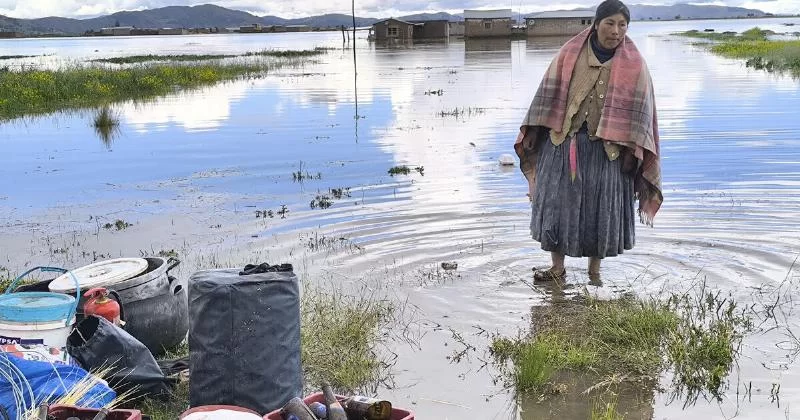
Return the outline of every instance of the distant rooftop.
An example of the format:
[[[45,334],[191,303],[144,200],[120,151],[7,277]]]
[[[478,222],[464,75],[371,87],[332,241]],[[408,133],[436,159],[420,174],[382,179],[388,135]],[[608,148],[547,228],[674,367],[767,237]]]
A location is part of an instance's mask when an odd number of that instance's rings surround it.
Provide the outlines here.
[[[570,11],[548,11],[537,13],[531,14],[525,17],[532,20],[537,18],[542,19],[569,18],[592,18],[595,16],[595,12],[590,10],[574,10]]]
[[[509,19],[513,17],[513,11],[510,9],[499,9],[495,10],[464,10],[464,18],[467,19]]]

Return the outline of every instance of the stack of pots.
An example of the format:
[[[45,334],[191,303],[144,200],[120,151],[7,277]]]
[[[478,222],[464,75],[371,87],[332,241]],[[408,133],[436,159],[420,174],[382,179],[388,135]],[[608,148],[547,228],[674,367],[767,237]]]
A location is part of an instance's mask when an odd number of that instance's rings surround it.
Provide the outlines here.
[[[99,287],[107,288],[120,302],[125,330],[145,345],[155,355],[163,354],[166,349],[174,348],[185,340],[188,330],[188,301],[185,287],[174,277],[168,273],[181,262],[174,258],[149,257],[145,258],[123,258],[100,261],[71,271],[78,280],[81,290],[80,294],[81,298],[76,316],[78,322],[84,318],[83,309],[86,298],[82,295],[89,289]],[[65,275],[48,282],[48,290],[52,292],[75,295],[76,289],[73,279]]]

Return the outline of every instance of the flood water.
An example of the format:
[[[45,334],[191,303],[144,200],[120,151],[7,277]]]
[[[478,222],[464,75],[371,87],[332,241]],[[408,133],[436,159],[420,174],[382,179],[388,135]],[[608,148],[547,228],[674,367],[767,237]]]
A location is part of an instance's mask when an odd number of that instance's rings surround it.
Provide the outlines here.
[[[399,341],[389,349],[397,354],[393,389],[380,389],[381,395],[427,419],[493,419],[588,418],[589,401],[564,398],[545,407],[529,400],[515,401],[494,379],[492,366],[484,366],[489,339],[485,331],[512,335],[528,326],[532,306],[546,301],[554,292],[529,288],[532,267],[546,265],[549,258],[530,238],[526,185],[518,169],[499,166],[498,157],[511,152],[519,125],[545,70],[560,44],[553,41],[484,41],[381,47],[359,39],[357,53],[358,78],[356,96],[352,50],[334,50],[303,68],[284,68],[262,79],[229,83],[142,103],[115,106],[122,118],[119,137],[103,142],[91,126],[92,112],[64,113],[0,124],[0,264],[15,273],[27,265],[81,266],[96,257],[134,256],[173,249],[181,253],[183,280],[198,268],[255,262],[291,262],[304,279],[324,285],[334,283],[351,290],[367,285],[397,297],[409,309],[414,345]],[[800,251],[800,81],[746,68],[742,62],[720,58],[670,33],[691,29],[746,30],[756,25],[782,33],[792,29],[781,24],[799,19],[633,23],[629,33],[647,60],[655,84],[660,128],[665,202],[652,229],[638,225],[635,249],[603,263],[603,287],[589,287],[594,293],[683,291],[700,279],[748,304],[778,287],[786,300],[799,293],[800,271],[791,268]],[[800,418],[800,372],[788,334],[800,320],[787,302],[782,308],[781,328],[747,338],[726,399],[686,408],[661,394],[642,396],[643,403],[620,401],[632,418]],[[94,58],[151,53],[234,53],[270,48],[293,49],[343,46],[340,33],[1,40],[2,55],[45,55],[38,58],[0,61],[0,66],[34,65],[53,67]],[[570,295],[587,283],[585,260],[568,259]],[[311,200],[332,188],[350,189],[328,209],[310,209]],[[423,172],[391,177],[386,171],[397,164],[424,168]],[[256,210],[277,210],[286,205],[286,218],[255,218]],[[134,224],[120,233],[100,227],[119,218]],[[736,396],[737,382],[753,385],[751,397]],[[445,260],[459,263],[455,274],[436,269]],[[321,237],[332,238],[334,245],[311,250]],[[294,182],[292,172],[312,174],[312,179]],[[778,401],[769,395],[774,383],[782,385]],[[447,357],[467,349],[459,363]]]

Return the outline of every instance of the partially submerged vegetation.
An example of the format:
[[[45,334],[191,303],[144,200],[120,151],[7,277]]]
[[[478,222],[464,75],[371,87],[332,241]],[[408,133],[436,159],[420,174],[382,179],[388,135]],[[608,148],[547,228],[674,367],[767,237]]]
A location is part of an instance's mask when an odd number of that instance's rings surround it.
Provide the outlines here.
[[[768,38],[776,33],[770,31],[766,31],[756,27],[742,33],[726,32],[722,33],[691,31],[679,33],[684,36],[709,40],[717,42],[710,44],[710,48],[713,53],[726,57],[746,60],[747,67],[779,73],[788,72],[795,77],[800,77],[800,40],[773,40]]]
[[[286,58],[298,58],[311,57],[324,54],[329,50],[328,48],[319,47],[309,50],[269,50],[253,51],[242,54],[185,54],[155,55],[151,54],[120,57],[103,58],[92,60],[94,62],[118,64],[132,64],[152,62],[191,62],[217,60],[239,57],[263,57]]]
[[[413,171],[418,172],[419,174],[424,176],[424,167],[420,166],[412,168],[403,164],[402,166],[396,166],[389,169],[388,172],[391,176],[400,175],[409,175]]]
[[[259,60],[238,60],[234,62],[157,63],[121,68],[105,68],[94,65],[81,65],[55,70],[43,70],[27,69],[20,71],[4,71],[0,73],[0,121],[8,120],[25,116],[46,114],[65,110],[98,107],[117,102],[133,100],[146,100],[165,95],[181,90],[213,85],[225,81],[263,76],[266,72],[281,67],[301,64],[303,57],[324,53],[324,48],[304,52],[270,51],[253,53],[266,58]]]
[[[659,376],[668,371],[673,377],[672,398],[685,398],[686,405],[692,404],[701,396],[720,400],[727,388],[727,378],[739,354],[742,339],[750,327],[749,320],[731,299],[703,288],[697,295],[674,295],[665,301],[628,296],[610,301],[599,301],[587,297],[583,302],[560,303],[534,309],[531,333],[518,338],[494,337],[490,350],[508,385],[523,394],[550,395],[568,391],[581,392],[586,390],[570,390],[553,380],[557,373],[569,372],[596,375],[599,383],[609,385],[622,382],[644,382],[654,386]]]
[[[110,146],[114,138],[120,133],[120,118],[118,114],[108,106],[104,106],[98,111],[93,120],[93,126],[97,134],[106,145]]]

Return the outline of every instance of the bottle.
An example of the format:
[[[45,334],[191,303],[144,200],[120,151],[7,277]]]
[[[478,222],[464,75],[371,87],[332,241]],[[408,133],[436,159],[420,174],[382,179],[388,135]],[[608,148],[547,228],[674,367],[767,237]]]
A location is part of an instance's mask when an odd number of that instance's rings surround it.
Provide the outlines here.
[[[324,403],[317,402],[313,402],[307,405],[310,409],[318,419],[322,419],[327,420],[327,409]]]
[[[328,383],[323,383],[322,388],[323,393],[327,409],[328,420],[348,420],[348,418],[343,407],[336,397]]]
[[[280,412],[283,419],[286,420],[319,420],[299,397],[294,397],[284,405]]]
[[[347,399],[344,404],[345,410],[348,416],[352,420],[390,420],[392,413],[392,405],[389,401],[376,399],[363,396],[354,396]]]

